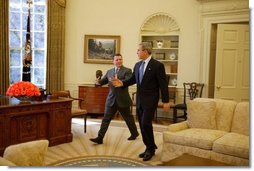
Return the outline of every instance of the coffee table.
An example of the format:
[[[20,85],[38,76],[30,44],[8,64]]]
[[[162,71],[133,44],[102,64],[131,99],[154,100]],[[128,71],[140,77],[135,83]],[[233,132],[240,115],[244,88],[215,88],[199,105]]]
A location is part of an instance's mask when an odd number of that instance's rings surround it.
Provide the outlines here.
[[[224,163],[209,159],[199,157],[188,154],[184,154],[180,156],[167,162],[165,162],[158,166],[231,166],[228,164]]]

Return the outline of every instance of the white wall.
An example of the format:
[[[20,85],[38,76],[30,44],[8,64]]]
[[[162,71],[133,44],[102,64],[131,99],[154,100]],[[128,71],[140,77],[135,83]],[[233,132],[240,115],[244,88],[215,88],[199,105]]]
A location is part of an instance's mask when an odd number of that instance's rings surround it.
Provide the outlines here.
[[[167,13],[173,17],[180,27],[180,45],[178,72],[178,85],[181,86],[183,81],[199,81],[199,45],[200,36],[199,25],[199,3],[195,0],[67,0],[66,11],[66,25],[65,78],[65,87],[71,89],[77,89],[78,84],[93,83],[95,76],[95,71],[101,69],[105,74],[107,69],[111,68],[113,65],[83,63],[84,53],[84,35],[87,34],[110,35],[121,35],[121,53],[124,59],[124,65],[128,67],[132,68],[138,59],[136,53],[137,45],[140,39],[139,32],[141,26],[145,19],[151,15],[158,12],[163,12]]]

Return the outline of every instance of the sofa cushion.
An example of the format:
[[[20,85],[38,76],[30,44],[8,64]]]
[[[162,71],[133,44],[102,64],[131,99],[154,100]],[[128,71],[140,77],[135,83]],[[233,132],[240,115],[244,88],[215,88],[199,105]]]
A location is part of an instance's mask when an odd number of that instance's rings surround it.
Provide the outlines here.
[[[219,99],[214,99],[214,100],[216,104],[216,126],[218,130],[220,130],[230,132],[232,124],[233,116],[234,112],[237,102],[229,100]]]
[[[187,119],[188,117],[187,122],[189,127],[192,128],[197,128],[212,129],[216,129],[215,114],[216,116],[216,104],[215,102],[208,99],[203,99],[202,102],[199,98],[199,100],[194,100],[196,99],[192,100],[187,103],[187,114],[188,112]]]
[[[18,166],[40,166],[44,165],[44,157],[46,152],[47,152],[49,141],[47,140],[35,140],[37,141],[32,141],[18,144],[9,146],[5,149],[3,157],[8,160],[12,162]]]
[[[176,132],[172,132],[166,131],[168,132],[163,132],[163,138],[164,142],[168,142],[181,145],[194,147],[211,150],[214,141],[219,138],[226,134],[228,132],[218,130],[206,129],[194,128],[190,128],[192,129],[187,129],[180,131]]]
[[[235,133],[227,133],[227,134],[220,138],[215,141],[213,145],[213,151],[219,153],[221,153],[233,156],[249,159],[249,136],[244,135]]]
[[[238,103],[235,109],[232,125],[231,132],[239,133],[240,134],[249,135],[249,121],[250,123],[249,116],[249,102],[242,102]]]

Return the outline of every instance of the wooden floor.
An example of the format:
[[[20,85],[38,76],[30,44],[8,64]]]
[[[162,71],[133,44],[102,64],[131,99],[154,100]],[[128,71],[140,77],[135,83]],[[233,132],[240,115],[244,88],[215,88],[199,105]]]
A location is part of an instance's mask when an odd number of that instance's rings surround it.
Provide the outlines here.
[[[165,162],[158,166],[231,166],[225,163],[220,162],[213,160],[199,157],[187,154],[186,154],[181,155],[181,156],[167,162]]]

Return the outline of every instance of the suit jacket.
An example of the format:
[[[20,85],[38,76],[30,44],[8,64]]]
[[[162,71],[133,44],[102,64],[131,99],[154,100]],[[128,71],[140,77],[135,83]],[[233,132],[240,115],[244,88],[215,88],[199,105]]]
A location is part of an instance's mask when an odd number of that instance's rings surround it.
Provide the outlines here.
[[[137,107],[147,108],[152,107],[156,108],[159,100],[160,94],[159,89],[161,93],[162,102],[166,103],[169,102],[168,86],[164,65],[160,62],[152,58],[151,59],[148,64],[144,73],[143,78],[141,84],[139,82],[139,69],[142,62],[142,61],[136,63],[134,67],[134,71],[130,79],[128,80],[123,81],[123,86],[125,87],[136,83],[137,85],[136,103]]]
[[[115,76],[115,68],[111,68],[113,69],[108,70],[106,74],[104,76],[99,82],[101,85],[108,84],[110,89],[108,94],[106,102],[106,106],[113,106],[115,102],[116,101],[119,107],[130,107],[132,103],[128,90],[128,87],[117,87],[117,88],[113,86],[109,79]],[[121,66],[117,74],[118,79],[119,79],[123,81],[128,79],[131,77],[132,73],[131,69]]]

